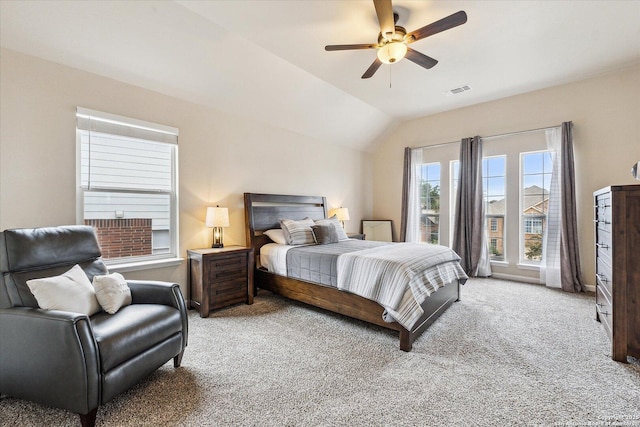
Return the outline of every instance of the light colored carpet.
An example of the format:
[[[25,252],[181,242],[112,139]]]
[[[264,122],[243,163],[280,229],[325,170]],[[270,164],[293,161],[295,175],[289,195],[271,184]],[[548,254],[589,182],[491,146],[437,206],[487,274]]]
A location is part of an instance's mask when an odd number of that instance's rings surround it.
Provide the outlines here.
[[[397,334],[262,292],[252,306],[240,305],[215,312],[204,320],[191,310],[189,342],[181,368],[175,370],[170,362],[135,387],[98,410],[97,426],[371,426],[640,425],[640,363],[635,359],[628,365],[610,360],[610,345],[602,326],[594,320],[594,296],[562,293],[539,286],[491,279],[472,279],[463,288],[461,301],[456,303],[417,340],[411,353],[399,351]],[[0,426],[79,426],[77,415],[12,398],[0,400]]]

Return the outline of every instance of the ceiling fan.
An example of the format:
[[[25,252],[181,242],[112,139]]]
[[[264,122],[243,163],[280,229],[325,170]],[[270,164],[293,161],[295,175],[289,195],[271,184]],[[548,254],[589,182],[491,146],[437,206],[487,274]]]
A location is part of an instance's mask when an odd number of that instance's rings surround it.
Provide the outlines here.
[[[408,45],[416,41],[463,24],[468,20],[465,11],[460,11],[409,33],[403,27],[396,25],[399,15],[393,12],[391,0],[373,0],[380,28],[377,43],[369,44],[325,45],[325,51],[368,49],[378,49],[377,58],[360,78],[365,79],[372,77],[382,63],[393,64],[405,57],[411,61],[427,69],[431,68],[437,64],[437,60],[412,49]]]

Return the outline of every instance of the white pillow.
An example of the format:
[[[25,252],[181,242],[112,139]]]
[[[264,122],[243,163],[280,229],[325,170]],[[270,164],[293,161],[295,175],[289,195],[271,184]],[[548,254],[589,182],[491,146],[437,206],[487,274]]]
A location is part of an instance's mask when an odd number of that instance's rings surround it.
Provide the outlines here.
[[[263,233],[265,234],[274,242],[280,244],[287,244],[286,237],[285,239],[284,231],[281,229],[269,229],[271,230],[267,230]]]
[[[123,306],[130,305],[132,301],[131,292],[124,277],[119,272],[106,275],[96,275],[93,280],[93,284],[98,302],[107,313],[114,314]]]
[[[40,308],[48,310],[59,310],[84,314],[90,316],[100,311],[101,309],[90,281],[80,266],[76,265],[62,275],[58,276],[28,280],[27,285],[34,296]]]

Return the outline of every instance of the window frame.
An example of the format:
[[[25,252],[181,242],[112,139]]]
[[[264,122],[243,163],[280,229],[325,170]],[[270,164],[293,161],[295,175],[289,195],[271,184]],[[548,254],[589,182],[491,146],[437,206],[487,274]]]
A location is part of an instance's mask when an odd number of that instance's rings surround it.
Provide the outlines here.
[[[147,255],[135,255],[104,260],[110,271],[118,271],[122,272],[175,265],[179,265],[184,259],[178,257],[179,249],[179,207],[178,156],[178,145],[177,141],[179,130],[172,127],[108,113],[77,107],[76,114],[76,220],[77,224],[85,224],[85,194],[90,193],[96,194],[100,193],[121,194],[168,195],[169,250],[165,253],[159,253]],[[170,147],[170,166],[171,170],[170,189],[166,190],[153,189],[149,190],[141,189],[111,188],[107,186],[96,188],[92,188],[83,182],[82,170],[83,164],[82,158],[83,150],[82,135],[91,131],[83,121],[89,119],[100,123],[105,126],[115,125],[131,131],[133,135],[124,136],[125,139],[133,140],[135,139],[149,143],[166,144]],[[167,141],[158,140],[137,135],[155,133],[160,134],[167,134]],[[118,133],[103,132],[98,132],[102,134],[118,135]]]
[[[502,222],[503,226],[501,232],[501,236],[496,238],[502,241],[502,252],[499,257],[493,256],[490,250],[490,262],[497,263],[504,263],[508,255],[508,248],[505,243],[507,240],[507,228],[506,226],[508,218],[506,209],[508,200],[507,193],[507,169],[506,167],[508,155],[504,154],[492,154],[490,155],[484,155],[482,159],[483,177],[482,176],[483,188],[484,220],[485,220],[484,228],[488,237],[494,237],[489,235],[489,231],[498,231],[498,218],[502,218]],[[502,215],[496,214],[491,214],[487,213],[491,201],[489,191],[489,181],[501,177],[504,181],[503,194],[501,194],[505,204],[505,210]],[[503,175],[494,175],[488,174],[485,176],[484,171],[489,168],[489,161],[493,159],[502,159],[504,166]],[[496,221],[496,230],[491,229],[487,221]]]
[[[525,246],[525,236],[528,234],[540,234],[543,248],[544,247],[545,231],[545,225],[547,216],[546,212],[534,215],[525,215],[524,211],[526,207],[524,201],[525,194],[524,179],[525,181],[524,164],[526,155],[535,154],[544,154],[552,152],[548,149],[540,149],[542,150],[521,151],[519,157],[519,186],[518,190],[519,196],[519,244],[518,255],[519,259],[518,263],[521,267],[528,268],[539,268],[541,260],[530,259],[526,258],[527,249]],[[527,233],[525,220],[540,220],[542,223],[540,233]],[[535,175],[542,175],[544,181],[544,175],[551,175],[551,172],[546,173],[543,165],[542,172]],[[531,173],[526,173],[527,176],[532,175]],[[544,184],[542,190],[545,191]],[[544,197],[542,201],[544,204]]]
[[[442,190],[441,181],[442,183],[442,166],[441,162],[426,162],[423,160],[420,164],[421,173],[420,176],[420,201],[419,206],[422,206],[423,199],[422,194],[422,185],[426,183],[428,185],[436,181],[428,179],[429,172],[428,171],[430,166],[433,167],[437,165],[438,171],[437,187],[438,187],[438,213],[424,213],[425,220],[431,217],[437,217],[437,240],[435,243],[430,241],[430,239],[426,240],[422,240],[422,234],[420,234],[421,239],[420,243],[429,243],[440,244],[441,240],[441,220],[440,222],[441,214]],[[421,208],[420,217],[420,222],[422,223],[423,216]],[[426,166],[426,174],[423,173]],[[430,232],[430,236],[434,235]]]

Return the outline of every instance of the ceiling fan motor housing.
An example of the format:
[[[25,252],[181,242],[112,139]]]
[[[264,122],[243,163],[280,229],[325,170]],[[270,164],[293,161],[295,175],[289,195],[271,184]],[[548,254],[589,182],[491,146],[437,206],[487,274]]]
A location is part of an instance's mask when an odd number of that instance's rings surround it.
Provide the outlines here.
[[[379,48],[377,54],[378,59],[385,64],[391,64],[401,60],[405,56],[407,51],[406,40],[406,30],[400,26],[395,26],[395,33],[383,35],[382,33],[379,34],[378,41]]]

